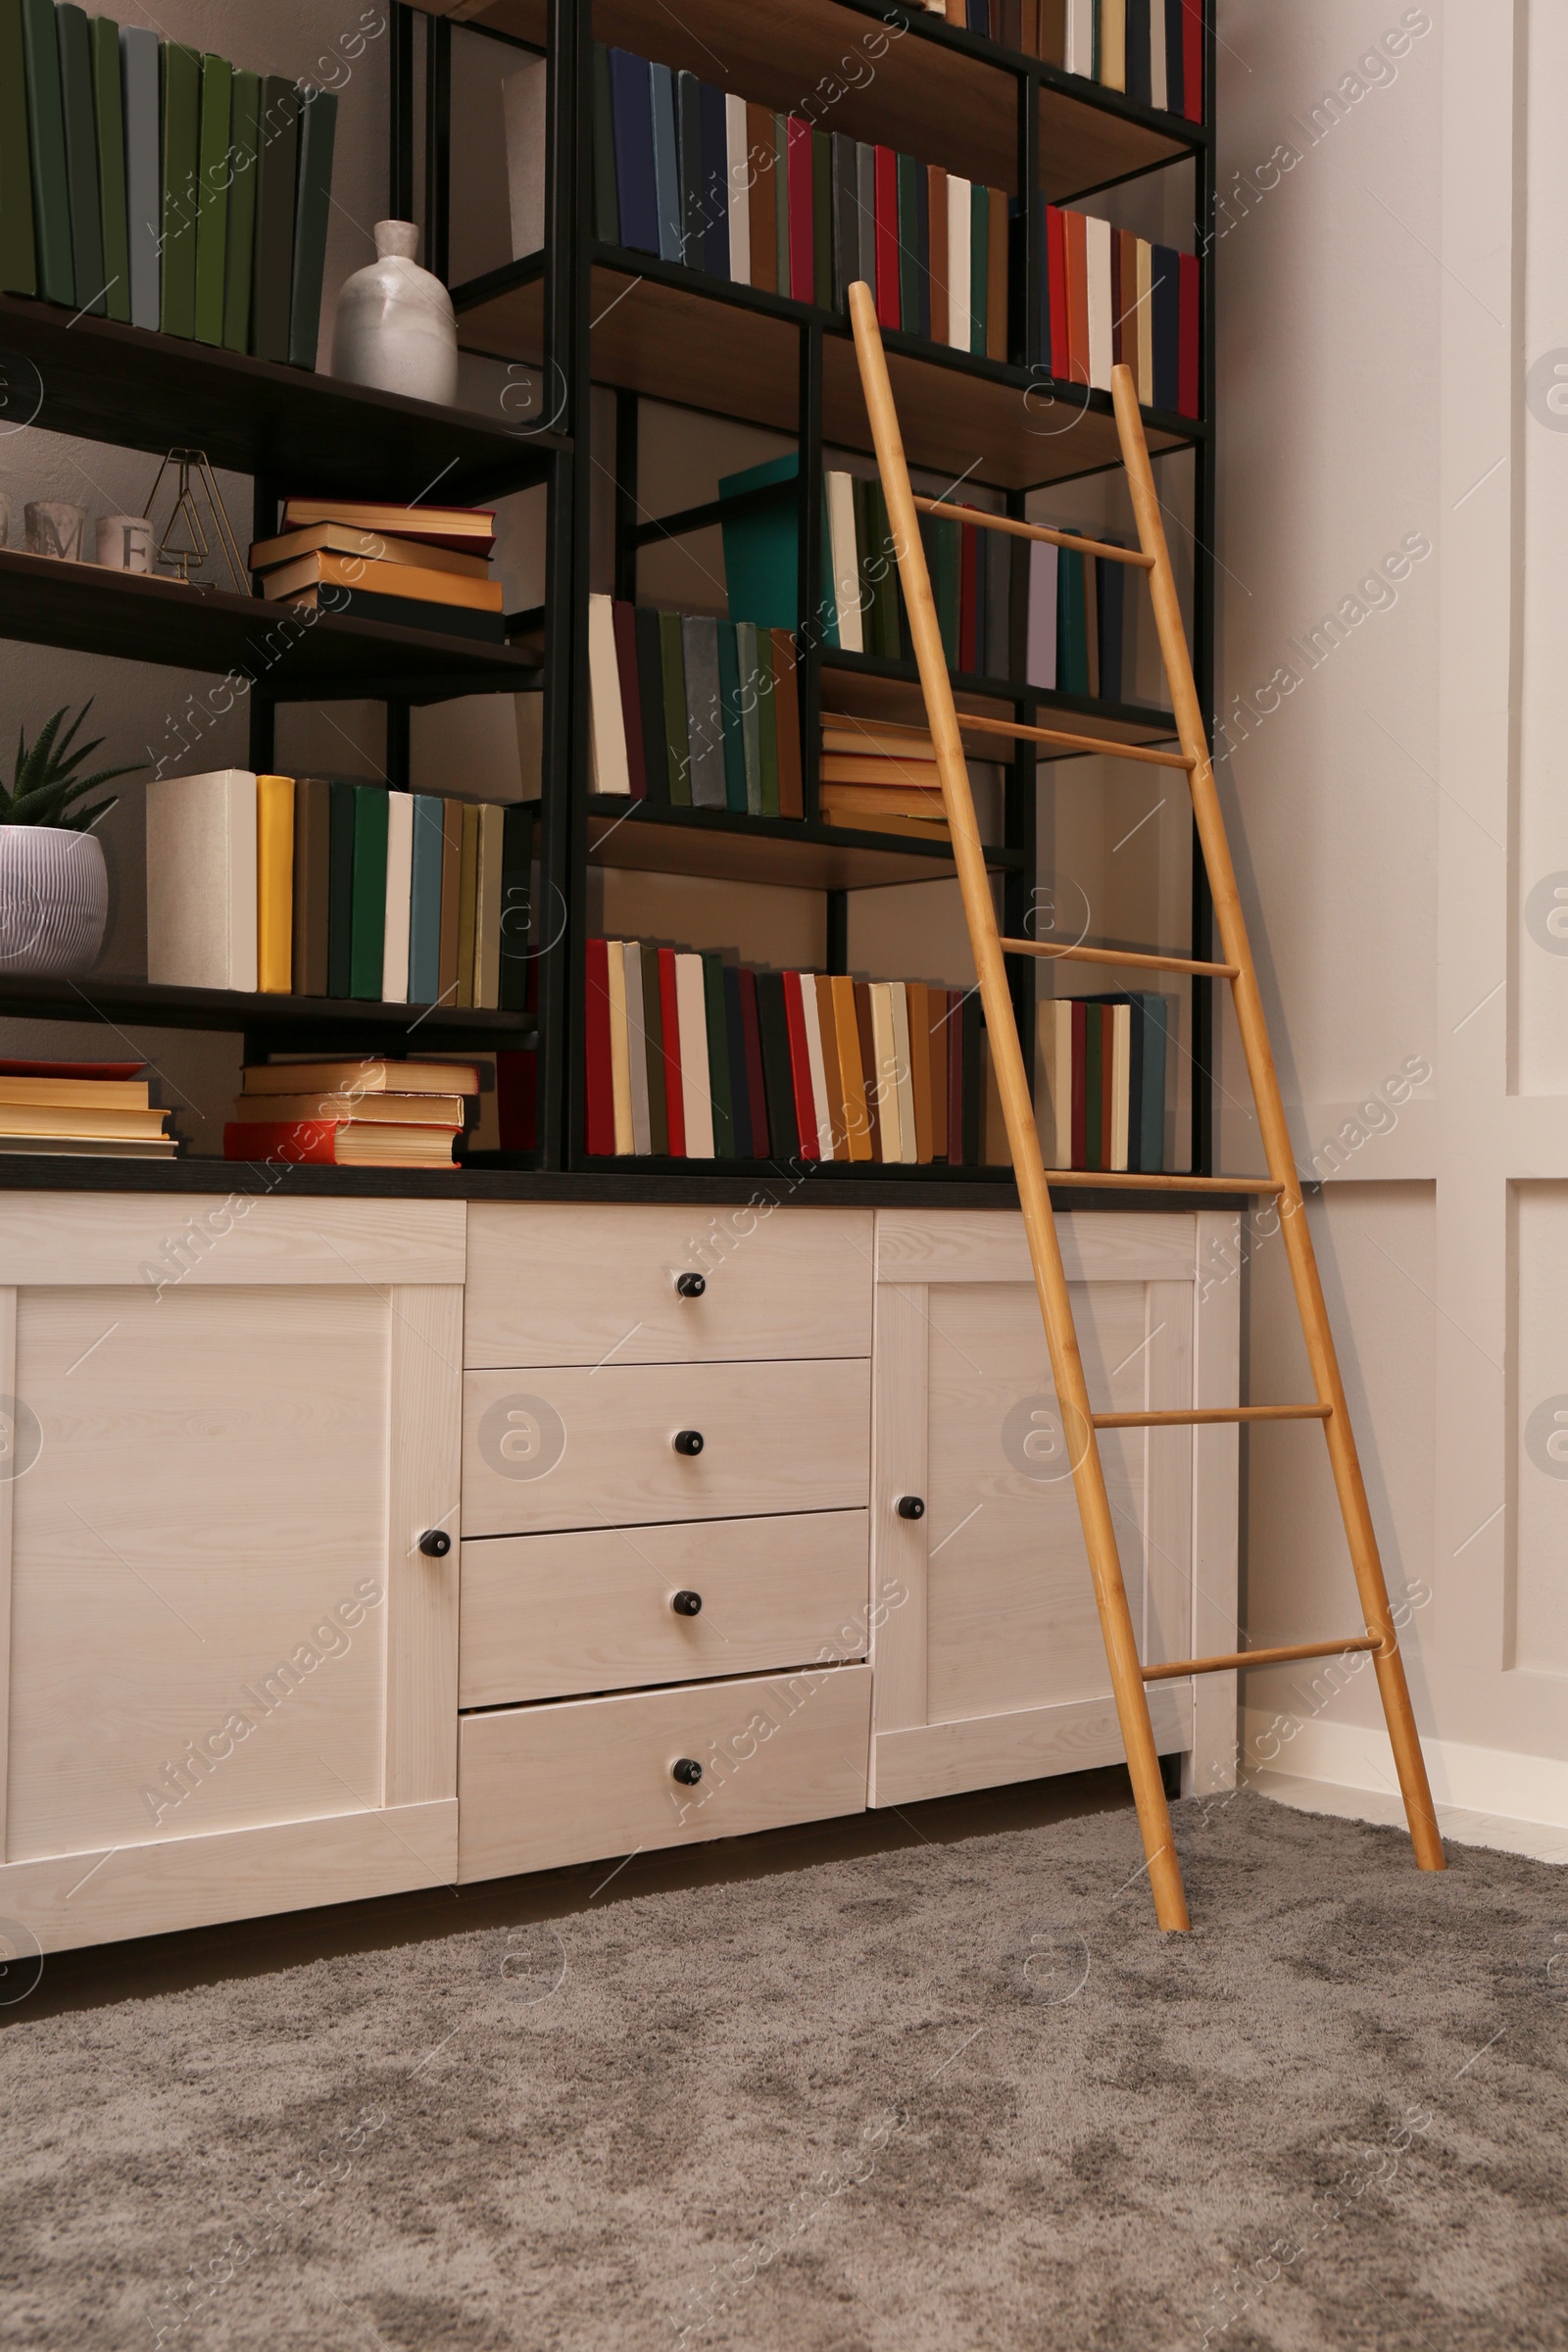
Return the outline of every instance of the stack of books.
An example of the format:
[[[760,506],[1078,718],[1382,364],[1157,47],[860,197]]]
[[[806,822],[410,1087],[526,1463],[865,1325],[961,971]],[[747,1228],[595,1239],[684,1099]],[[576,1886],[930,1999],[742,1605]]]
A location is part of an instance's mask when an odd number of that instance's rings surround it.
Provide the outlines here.
[[[316,367],[338,99],[328,91],[256,74],[140,26],[121,26],[65,0],[0,0],[0,289],[308,369]]]
[[[252,545],[249,561],[263,597],[387,625],[424,629],[499,644],[506,643],[503,587],[489,572],[496,534],[493,509],[409,507],[375,502],[291,498],[284,503],[281,534]]]
[[[1050,1000],[1039,1007],[1040,1057],[1045,1089],[1040,1120],[1049,1165],[1061,1169],[1158,1172],[1165,1167],[1165,1126],[1170,1042],[1175,1033],[1176,1002],[1165,995],[1146,992]]]
[[[63,1062],[0,1059],[0,1153],[172,1158],[177,1151],[177,1140],[166,1132],[167,1112],[151,1106],[144,1062]]]
[[[931,736],[925,730],[825,712],[822,722],[819,803],[824,823],[869,831],[902,833],[944,843],[950,838]]]
[[[1007,44],[1063,62],[1066,71],[1095,80],[1148,106],[1198,122],[1202,121],[1202,0],[947,0],[948,19],[1004,40],[1017,18],[1019,38]],[[1061,50],[1044,44],[1060,39]],[[998,17],[1008,29],[998,30]]]
[[[264,776],[233,770],[156,780],[146,790],[148,978],[162,985],[521,1011],[526,1005],[534,804],[483,805],[397,791],[345,778]]]
[[[795,639],[791,632],[704,615],[667,612],[593,594],[589,600],[591,788],[597,793],[643,799],[657,806],[709,808],[765,816],[801,817],[804,809]]]
[[[884,148],[814,128],[805,117],[781,114],[627,52],[595,47],[595,230],[602,240],[821,308],[847,308],[848,285],[859,278],[871,285],[882,325],[1005,362],[1008,355],[1008,210],[1005,195]]]
[[[913,981],[875,982],[797,971],[768,971],[728,963],[718,953],[690,953],[634,941],[587,942],[586,1143],[590,1154],[967,1164],[979,1157],[985,1080],[976,997]]]
[[[381,1168],[453,1166],[455,1141],[464,1128],[465,1101],[479,1093],[479,1073],[472,1065],[437,1061],[274,1060],[245,1067],[234,1118],[224,1127],[224,1157],[258,1163],[272,1161]]]
[[[1109,392],[1113,366],[1120,363],[1132,368],[1141,406],[1197,420],[1200,413],[1200,272],[1197,256],[1148,241],[1093,216],[1052,206],[1039,195],[1039,344],[1029,359],[1055,379]]]

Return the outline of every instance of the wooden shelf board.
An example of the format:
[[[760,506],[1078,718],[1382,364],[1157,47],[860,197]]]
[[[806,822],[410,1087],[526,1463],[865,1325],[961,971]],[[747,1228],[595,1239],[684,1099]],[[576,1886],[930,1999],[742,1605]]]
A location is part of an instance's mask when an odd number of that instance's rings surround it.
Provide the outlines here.
[[[589,854],[591,862],[622,869],[672,873],[814,890],[854,890],[949,878],[956,869],[947,846],[797,821],[757,819],[719,810],[670,810],[600,797],[590,802]],[[1017,862],[1006,852],[990,851],[987,858],[999,868]]]
[[[376,1051],[417,1054],[425,1048],[447,1052],[461,1047],[476,1051],[531,1043],[534,1030],[533,1014],[439,1007],[173,987],[117,975],[95,974],[75,979],[52,976],[0,975],[0,1017],[132,1023],[148,1028],[190,1028],[239,1032],[259,1030],[286,1031],[301,1050],[315,1048],[325,1035],[340,1036]]]
[[[201,344],[90,317],[74,319],[58,305],[0,294],[0,358],[7,379],[6,422],[30,421],[47,430],[165,455],[172,446],[200,446],[219,468],[268,476],[299,491],[397,500],[417,498],[440,477],[440,495],[451,503],[478,503],[545,477],[550,453],[568,445],[556,435],[510,432],[504,421],[340,382],[328,375],[220,351]],[[242,547],[250,534],[248,515],[230,517]]]
[[[372,696],[395,685],[398,699],[530,688],[540,680],[535,662],[508,647],[325,613],[301,630],[288,606],[222,591],[187,587],[178,582],[0,549],[0,637],[57,646],[98,655],[208,672],[241,671],[268,682],[284,699],[302,691],[339,696],[362,689]]]

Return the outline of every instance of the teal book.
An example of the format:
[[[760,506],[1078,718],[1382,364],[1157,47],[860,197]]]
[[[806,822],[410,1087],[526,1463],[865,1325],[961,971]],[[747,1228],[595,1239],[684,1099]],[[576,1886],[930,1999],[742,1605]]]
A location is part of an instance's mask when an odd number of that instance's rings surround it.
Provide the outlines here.
[[[444,804],[440,797],[416,795],[414,801],[410,929],[409,1003],[418,1004],[433,1004],[439,998],[440,934]],[[505,950],[505,920],[503,916],[503,946]]]
[[[123,95],[121,65],[121,35],[118,24],[104,16],[88,19],[90,41],[106,306],[108,317],[122,322],[131,322],[130,266],[126,199],[126,172]]]
[[[354,999],[379,1002],[382,998],[386,883],[389,825],[388,792],[379,785],[355,785],[354,792],[354,831],[349,995]]]
[[[74,270],[78,310],[101,316],[107,314],[90,38],[85,11],[73,0],[59,0],[55,15],[59,52]]]
[[[708,1054],[709,1086],[711,1103],[714,1158],[724,1158],[736,1156],[723,958],[717,951],[707,951],[702,954]]]
[[[259,357],[284,365],[289,359],[300,92],[280,76],[269,75],[264,80],[260,125],[255,252],[253,266],[253,352]]]
[[[0,0],[0,289],[31,296],[38,292],[32,184],[27,121],[27,89],[24,58],[22,0]]]
[[[1085,557],[1072,549],[1058,550],[1057,576],[1057,646],[1056,686],[1059,691],[1087,697],[1090,691]]]
[[[356,830],[355,784],[335,777],[330,784],[328,884],[328,916],[327,996],[338,1000],[351,996],[355,836]]]
[[[299,154],[288,358],[294,366],[311,369],[316,367],[323,283],[338,99],[333,93],[314,88],[305,92],[300,114]]]
[[[211,54],[202,57],[199,117],[194,317],[194,338],[213,347],[221,347],[223,339],[227,213],[229,196],[233,70],[226,60]]]
[[[1142,1172],[1161,1172],[1164,1166],[1165,1106],[1170,1043],[1176,1001],[1157,992],[1140,992],[1131,999],[1136,1010],[1142,1009],[1142,1048],[1140,1064],[1139,1124],[1137,1168]]]
[[[70,190],[58,38],[52,0],[23,0],[24,56],[38,290],[47,300],[76,308]]]
[[[250,351],[252,335],[252,301],[262,83],[258,74],[236,69],[233,77],[231,106],[232,180],[228,190],[224,266],[222,345],[237,354]]]
[[[618,190],[615,166],[611,72],[608,49],[596,42],[592,54],[592,92],[594,207],[594,233],[601,242],[616,245],[620,243]]]
[[[660,612],[659,625],[669,805],[686,808],[692,806],[691,758],[687,719],[687,696],[680,614]]]
[[[158,331],[162,315],[162,172],[160,121],[161,44],[156,33],[145,27],[124,26],[120,37],[123,113],[126,203],[129,255],[131,322],[140,328]]]
[[[197,52],[184,44],[167,40],[162,47],[162,326],[164,331],[194,340],[196,298],[196,252],[199,206],[198,161],[200,129],[201,60]]]
[[[733,812],[746,813],[748,808],[747,781],[737,623],[720,620],[717,625],[717,643],[726,808]]]
[[[513,1011],[526,1010],[530,965],[535,951],[531,909],[531,882],[536,803],[522,802],[506,805],[503,824],[499,1007]]]
[[[970,188],[970,291],[971,352],[984,357],[987,351],[989,248],[989,190],[975,182]]]
[[[724,516],[721,526],[730,619],[750,621],[759,627],[794,630],[799,624],[799,529],[796,489],[799,473],[799,452],[788,452],[783,456],[719,479],[718,489],[721,502],[746,500],[744,509]]]
[[[762,811],[760,735],[759,639],[755,624],[740,622],[735,625],[744,767],[745,809],[749,814],[760,815]]]

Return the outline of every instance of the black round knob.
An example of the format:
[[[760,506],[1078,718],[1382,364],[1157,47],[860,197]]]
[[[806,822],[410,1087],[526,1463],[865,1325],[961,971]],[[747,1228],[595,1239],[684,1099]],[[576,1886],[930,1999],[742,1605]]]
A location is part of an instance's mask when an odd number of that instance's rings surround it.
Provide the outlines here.
[[[694,1617],[701,1612],[703,1605],[702,1595],[694,1591],[682,1590],[675,1592],[672,1596],[670,1604],[674,1612],[686,1617]]]
[[[926,1506],[922,1497],[906,1494],[897,1498],[896,1507],[898,1515],[906,1520],[920,1520],[924,1515]]]
[[[442,1558],[448,1555],[452,1548],[452,1539],[449,1533],[442,1528],[426,1529],[419,1538],[418,1546],[421,1553],[434,1558]]]
[[[686,1456],[696,1456],[704,1450],[704,1439],[701,1432],[687,1429],[677,1432],[672,1440],[673,1449],[679,1454]]]
[[[676,1277],[675,1287],[679,1296],[688,1298],[698,1298],[704,1296],[706,1289],[706,1278],[699,1272],[683,1272]]]
[[[703,1770],[700,1762],[691,1758],[679,1758],[673,1763],[671,1770],[673,1779],[679,1784],[689,1787],[697,1785],[702,1780]]]

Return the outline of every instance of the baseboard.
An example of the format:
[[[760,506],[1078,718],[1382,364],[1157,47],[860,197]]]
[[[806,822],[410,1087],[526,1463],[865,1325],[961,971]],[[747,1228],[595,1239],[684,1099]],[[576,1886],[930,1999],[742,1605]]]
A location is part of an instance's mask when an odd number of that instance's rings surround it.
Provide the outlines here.
[[[1476,1812],[1568,1828],[1568,1762],[1428,1737],[1422,1745],[1435,1800]],[[1297,1722],[1293,1737],[1285,1738],[1274,1713],[1249,1709],[1243,1714],[1244,1764],[1249,1773],[1261,1767],[1341,1787],[1395,1793],[1397,1786],[1386,1732],[1357,1725],[1317,1720]]]

